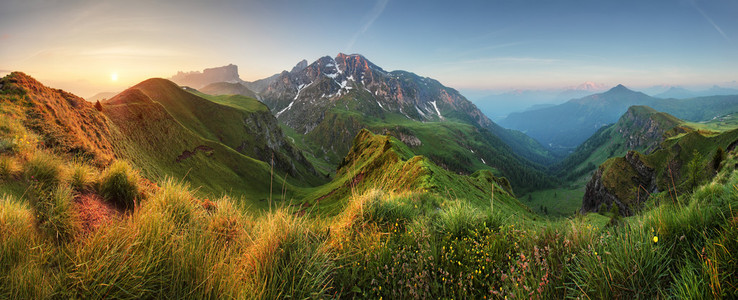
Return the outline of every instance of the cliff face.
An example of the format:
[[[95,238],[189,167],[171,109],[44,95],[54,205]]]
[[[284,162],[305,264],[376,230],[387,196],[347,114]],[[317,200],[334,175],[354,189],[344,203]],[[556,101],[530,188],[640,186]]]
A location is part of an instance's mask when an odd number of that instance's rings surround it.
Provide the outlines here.
[[[627,216],[633,215],[652,194],[668,190],[671,198],[675,194],[691,192],[695,186],[709,179],[717,173],[715,161],[716,153],[726,148],[728,152],[735,151],[734,146],[738,141],[738,129],[717,134],[711,133],[706,136],[697,131],[692,131],[678,137],[667,139],[659,145],[658,149],[647,155],[640,154],[635,151],[630,151],[623,157],[612,158],[603,163],[593,175],[586,187],[581,210],[583,212],[607,211],[614,205],[619,205],[620,213]]]
[[[631,216],[642,202],[647,200],[650,193],[659,192],[656,183],[654,169],[641,160],[641,156],[636,151],[630,151],[626,156],[610,160],[601,166],[593,175],[586,188],[581,210],[583,212],[609,211],[613,205],[618,205],[621,215]]]

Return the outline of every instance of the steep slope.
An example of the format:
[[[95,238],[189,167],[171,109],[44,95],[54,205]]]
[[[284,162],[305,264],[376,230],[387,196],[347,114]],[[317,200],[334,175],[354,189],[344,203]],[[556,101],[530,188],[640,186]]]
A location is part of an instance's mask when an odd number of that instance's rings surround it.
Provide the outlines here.
[[[201,188],[204,192],[215,195],[225,192],[235,196],[243,195],[257,205],[262,204],[253,200],[267,199],[269,192],[270,169],[267,163],[250,158],[216,141],[203,138],[177,121],[162,105],[154,101],[139,89],[132,88],[103,103],[103,111],[118,128],[121,141],[115,146],[121,157],[129,160],[149,178],[157,181],[169,176],[176,178],[184,178],[194,186]],[[274,176],[281,187],[282,180],[280,176]],[[294,189],[289,186],[291,196]]]
[[[577,147],[575,151],[561,162],[551,168],[558,176],[567,180],[574,180],[586,175],[608,159],[612,157],[625,155],[629,150],[633,150],[648,154],[653,151],[667,138],[693,130],[685,125],[684,121],[665,113],[659,112],[647,106],[631,106],[615,124],[603,127],[583,143]]]
[[[643,203],[654,193],[664,192],[663,201],[677,201],[675,195],[690,191],[702,182],[709,179],[716,174],[724,157],[724,151],[733,151],[738,143],[738,129],[717,134],[704,134],[698,131],[694,131],[668,139],[661,144],[660,148],[647,156],[634,151],[629,151],[625,156],[609,159],[598,168],[587,185],[581,210],[585,212],[608,210],[614,205],[618,205],[620,214],[631,215],[638,211]]]
[[[275,167],[281,175],[286,173],[291,177],[297,179],[296,184],[317,184],[322,182],[310,162],[303,156],[301,152],[286,139],[273,116],[262,104],[254,104],[253,110],[218,104],[188,92],[168,80],[160,79],[149,79],[131,88],[139,90],[153,101],[162,105],[167,112],[183,126],[206,139],[219,142],[247,156],[269,163],[274,159]]]
[[[62,90],[47,87],[26,74],[19,72],[13,72],[0,80],[1,94],[14,96],[4,100],[4,109],[15,111],[17,118],[22,119],[25,126],[35,132],[41,137],[44,146],[71,153],[84,159],[90,159],[99,164],[105,164],[115,157],[111,140],[111,129],[107,121],[101,113],[95,109],[93,104],[81,98]]]
[[[198,89],[200,92],[211,95],[241,95],[247,97],[256,99],[257,95],[241,83],[221,82],[215,82],[217,83],[212,83],[202,88]]]
[[[515,185],[519,186],[546,176],[535,172],[536,166],[522,157],[526,157],[541,163],[550,161],[552,157],[536,142],[522,134],[501,128],[487,118],[470,102],[453,89],[444,86],[435,80],[403,71],[387,72],[359,55],[340,54],[334,58],[326,56],[303,68],[296,68],[289,72],[284,72],[260,93],[261,100],[268,106],[279,120],[291,129],[289,135],[309,149],[317,160],[327,161],[329,165],[335,166],[348,153],[353,137],[363,128],[369,128],[374,132],[396,134],[412,140],[417,152],[426,155],[439,165],[457,165],[456,172],[471,173],[481,168],[505,168],[498,158],[478,156],[461,136],[477,135],[480,143],[498,153],[507,153],[506,160],[523,167],[519,174],[505,174]],[[452,154],[428,147],[444,142],[450,143],[444,146],[460,155],[452,160]],[[491,165],[486,163],[494,160],[497,164]]]
[[[183,86],[189,86],[198,89],[208,85],[212,83],[223,82],[236,83],[241,82],[238,72],[238,66],[231,64],[220,67],[204,69],[202,72],[197,71],[187,72],[179,72],[170,78],[171,81]]]
[[[360,194],[370,189],[380,189],[388,193],[421,192],[462,199],[484,206],[489,206],[494,185],[494,205],[496,210],[510,214],[518,214],[529,215],[529,209],[512,196],[512,190],[507,180],[493,176],[489,171],[479,171],[469,176],[455,174],[439,167],[423,156],[417,156],[402,141],[390,136],[373,134],[364,128],[355,138],[351,150],[339,165],[336,177],[331,183],[317,189],[306,197],[303,207],[309,207],[317,204],[322,208],[339,210],[345,203],[341,200],[355,194]]]

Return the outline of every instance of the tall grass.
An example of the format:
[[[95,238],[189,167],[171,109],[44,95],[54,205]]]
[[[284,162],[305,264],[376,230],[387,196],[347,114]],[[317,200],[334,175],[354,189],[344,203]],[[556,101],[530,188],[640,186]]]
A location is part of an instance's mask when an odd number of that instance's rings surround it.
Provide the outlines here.
[[[199,298],[237,297],[246,289],[240,288],[241,282],[234,276],[237,272],[233,255],[207,233],[208,216],[205,210],[192,199],[191,194],[185,185],[168,180],[154,196],[142,205],[139,211],[123,220],[116,226],[108,226],[94,234],[72,256],[64,290],[65,296],[76,298],[103,298],[132,299],[154,297]]]
[[[32,210],[25,204],[21,203],[9,196],[1,196],[0,201],[0,298],[7,299],[35,299],[47,297],[50,292],[49,280],[43,271],[39,257],[44,247],[34,227],[34,218]]]
[[[74,193],[68,185],[62,184],[58,184],[54,189],[40,188],[35,189],[30,196],[30,202],[34,210],[37,224],[39,229],[46,236],[57,242],[62,243],[72,241],[80,231],[81,227],[77,211],[73,208]]]
[[[7,155],[0,155],[0,181],[5,180],[10,180],[14,178],[17,174],[18,170],[18,165],[16,160],[14,157]]]
[[[254,297],[265,299],[300,298],[325,298],[330,290],[331,284],[330,275],[333,268],[333,263],[327,251],[329,246],[325,243],[325,235],[319,231],[316,231],[306,219],[298,217],[284,208],[280,208],[273,213],[261,218],[255,226],[255,231],[253,237],[254,243],[246,250],[245,258],[243,262],[244,278],[247,283],[254,288]]]
[[[0,298],[25,299],[51,298],[118,299],[161,298],[236,298],[240,299],[329,298],[458,299],[511,298],[557,299],[564,298],[736,298],[738,289],[738,219],[733,208],[738,202],[738,173],[725,166],[716,179],[677,201],[651,205],[638,216],[625,218],[618,225],[605,227],[605,216],[590,215],[555,221],[516,220],[500,214],[492,214],[488,203],[476,204],[460,199],[446,199],[427,193],[390,193],[374,190],[351,196],[338,216],[298,215],[292,208],[284,206],[261,214],[248,214],[239,199],[223,197],[213,201],[201,198],[185,183],[165,179],[151,196],[140,192],[137,173],[126,163],[114,163],[97,180],[96,169],[73,163],[67,179],[60,159],[38,151],[29,160],[17,159],[24,178],[41,178],[26,198],[0,197]],[[100,193],[113,202],[129,196],[137,207],[83,235],[79,235],[74,199],[75,192]]]
[[[30,159],[25,165],[24,173],[26,181],[30,182],[44,188],[52,188],[60,183],[63,178],[63,169],[61,160],[57,157],[42,151],[36,151]]]

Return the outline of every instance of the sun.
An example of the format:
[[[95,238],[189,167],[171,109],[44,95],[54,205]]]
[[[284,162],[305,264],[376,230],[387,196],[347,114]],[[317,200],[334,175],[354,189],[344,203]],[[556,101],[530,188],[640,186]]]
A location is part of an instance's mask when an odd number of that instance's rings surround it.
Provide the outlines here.
[[[117,72],[113,72],[111,75],[111,79],[112,81],[116,81],[118,80],[118,76]]]

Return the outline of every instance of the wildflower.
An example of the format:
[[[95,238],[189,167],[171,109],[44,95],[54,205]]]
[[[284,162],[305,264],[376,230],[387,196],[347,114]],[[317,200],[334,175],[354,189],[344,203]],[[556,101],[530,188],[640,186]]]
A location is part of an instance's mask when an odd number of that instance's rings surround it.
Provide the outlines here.
[[[658,241],[658,236],[654,236],[652,240],[653,240],[653,243],[657,243]]]

